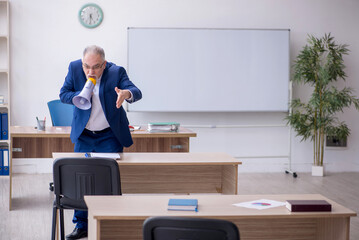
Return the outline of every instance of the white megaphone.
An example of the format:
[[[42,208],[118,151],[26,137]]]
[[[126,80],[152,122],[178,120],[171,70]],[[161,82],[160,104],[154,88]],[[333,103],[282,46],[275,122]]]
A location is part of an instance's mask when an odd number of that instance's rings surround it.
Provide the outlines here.
[[[84,87],[80,93],[80,94],[74,97],[73,100],[72,99],[74,105],[80,109],[85,110],[91,108],[91,100],[92,94],[94,87],[96,84],[96,79],[89,77]]]

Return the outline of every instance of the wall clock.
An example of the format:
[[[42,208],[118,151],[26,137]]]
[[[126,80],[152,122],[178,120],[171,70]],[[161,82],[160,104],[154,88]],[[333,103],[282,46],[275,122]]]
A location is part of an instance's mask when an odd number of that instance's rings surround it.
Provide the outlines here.
[[[102,10],[98,5],[91,3],[90,3],[81,7],[80,11],[79,12],[79,20],[81,24],[85,27],[90,28],[94,28],[100,25],[103,19],[103,14]]]

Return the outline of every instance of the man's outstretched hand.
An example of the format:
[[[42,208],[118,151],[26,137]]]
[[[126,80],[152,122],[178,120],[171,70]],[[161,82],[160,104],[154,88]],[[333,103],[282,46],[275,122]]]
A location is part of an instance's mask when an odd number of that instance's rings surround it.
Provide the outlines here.
[[[131,94],[129,90],[122,90],[116,87],[115,86],[115,90],[118,96],[116,103],[116,107],[119,108],[122,106],[122,102],[123,103],[125,99],[131,98]]]

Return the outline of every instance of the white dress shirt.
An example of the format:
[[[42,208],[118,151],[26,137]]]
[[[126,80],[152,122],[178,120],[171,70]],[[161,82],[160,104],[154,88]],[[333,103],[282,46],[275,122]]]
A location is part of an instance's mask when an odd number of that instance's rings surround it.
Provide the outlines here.
[[[107,120],[102,107],[99,96],[99,92],[100,84],[102,76],[96,81],[96,84],[93,90],[92,101],[92,105],[90,117],[88,122],[86,126],[86,129],[93,131],[100,131],[109,127],[111,127],[110,126]]]
[[[85,128],[91,131],[100,131],[110,127],[110,126],[107,120],[102,107],[99,96],[99,90],[102,76],[100,76],[100,77],[96,82],[96,84],[93,90],[92,101],[92,107],[90,117],[88,122]],[[131,91],[129,91],[131,95],[130,99],[126,99],[126,101],[131,102],[133,101],[133,96]]]

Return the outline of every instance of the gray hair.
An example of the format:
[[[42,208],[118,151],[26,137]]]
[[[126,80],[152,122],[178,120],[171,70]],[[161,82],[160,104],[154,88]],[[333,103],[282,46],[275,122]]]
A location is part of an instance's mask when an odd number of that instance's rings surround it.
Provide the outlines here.
[[[91,53],[95,54],[100,55],[100,58],[101,56],[102,60],[105,60],[105,53],[103,49],[103,48],[100,47],[95,45],[91,45],[91,46],[86,47],[83,52],[83,56],[84,58],[86,54]]]

